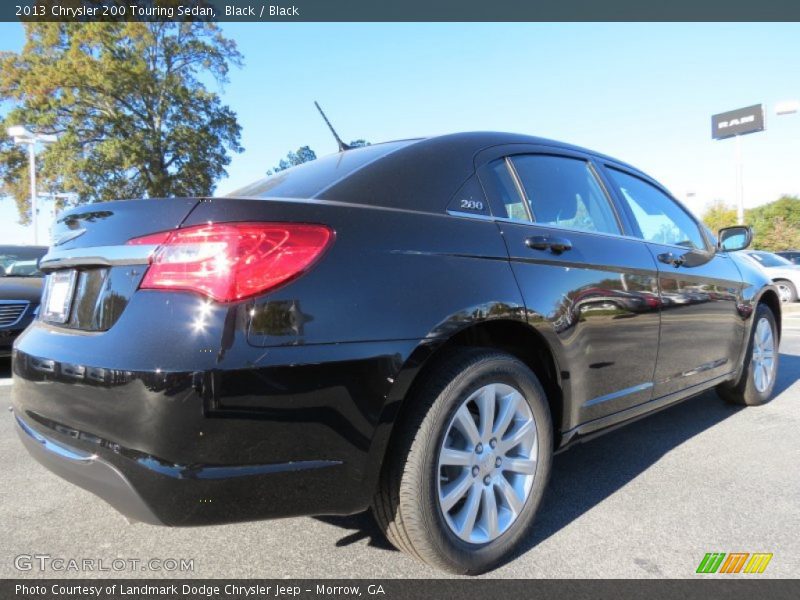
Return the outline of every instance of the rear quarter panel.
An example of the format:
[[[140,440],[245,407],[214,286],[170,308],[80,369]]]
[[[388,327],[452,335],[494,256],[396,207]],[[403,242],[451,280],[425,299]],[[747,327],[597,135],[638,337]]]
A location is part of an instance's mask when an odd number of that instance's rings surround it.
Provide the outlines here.
[[[206,201],[199,205],[185,222],[185,226],[213,221],[299,221],[327,224],[336,231],[336,239],[325,255],[305,275],[270,293],[244,303],[249,322],[247,339],[251,345],[262,347],[446,337],[476,319],[513,315],[524,321],[524,309],[519,291],[507,260],[507,251],[495,223],[446,215],[351,205],[340,203],[222,199]]]

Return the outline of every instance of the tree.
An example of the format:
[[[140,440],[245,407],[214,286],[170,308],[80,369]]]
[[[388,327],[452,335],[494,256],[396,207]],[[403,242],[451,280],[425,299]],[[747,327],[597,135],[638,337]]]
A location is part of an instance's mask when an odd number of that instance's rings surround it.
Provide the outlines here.
[[[784,217],[779,216],[774,219],[769,227],[764,229],[759,229],[755,236],[754,243],[754,248],[774,251],[800,249],[800,227],[791,225]]]
[[[318,155],[308,146],[303,146],[294,151],[290,151],[287,155],[285,159],[281,159],[278,165],[267,171],[266,175],[272,175],[287,169],[316,159]],[[363,139],[351,141],[349,145],[352,149],[371,145],[369,142]]]
[[[754,231],[754,248],[772,250],[794,249],[800,247],[800,198],[793,196],[783,196],[775,201],[746,211],[746,222],[752,226]]]
[[[775,201],[746,211],[746,222],[752,226],[754,231],[754,248],[771,250],[792,249],[800,247],[800,198],[793,196],[783,196]]]
[[[0,52],[0,98],[13,104],[2,125],[25,125],[37,132],[58,134],[59,140],[39,153],[37,176],[42,189],[77,193],[81,202],[141,197],[204,196],[212,194],[216,180],[225,175],[231,152],[240,152],[240,128],[234,114],[205,83],[211,79],[220,86],[226,82],[229,66],[242,64],[234,42],[224,38],[215,24],[206,22],[155,23],[25,23],[26,43],[21,53]],[[28,172],[22,149],[5,140],[0,145],[0,175],[5,191],[16,198],[22,222],[29,221]]]
[[[735,208],[727,204],[722,199],[716,199],[706,209],[702,216],[702,220],[711,230],[715,235],[719,229],[737,224],[737,212]]]

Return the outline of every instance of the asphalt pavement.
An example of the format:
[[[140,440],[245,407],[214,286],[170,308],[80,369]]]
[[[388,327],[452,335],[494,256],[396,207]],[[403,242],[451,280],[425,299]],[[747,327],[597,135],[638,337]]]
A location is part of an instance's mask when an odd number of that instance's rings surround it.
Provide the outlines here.
[[[798,577],[800,570],[800,311],[786,314],[776,398],[766,406],[742,409],[724,404],[712,391],[556,456],[552,480],[533,531],[516,557],[485,577],[508,578],[677,578],[696,577],[695,570],[707,552],[762,552],[774,554],[762,577]],[[10,412],[0,413],[0,540],[0,577],[257,577],[261,578],[438,577],[442,574],[389,547],[367,514],[344,517],[298,518],[202,528],[172,529],[129,523],[98,498],[57,478],[27,456],[13,430]],[[0,359],[0,407],[9,405],[9,365]],[[94,571],[72,571],[69,559],[94,559]],[[176,566],[167,559],[191,561],[191,571],[163,570]],[[119,567],[125,562],[124,570],[97,571]],[[49,570],[38,570],[46,562]]]

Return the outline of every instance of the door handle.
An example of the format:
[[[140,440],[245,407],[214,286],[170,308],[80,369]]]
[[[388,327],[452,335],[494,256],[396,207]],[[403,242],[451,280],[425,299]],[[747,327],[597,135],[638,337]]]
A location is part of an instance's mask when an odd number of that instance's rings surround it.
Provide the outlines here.
[[[684,256],[677,256],[670,252],[658,254],[657,258],[661,262],[670,265],[674,267],[680,267],[684,262]]]
[[[526,239],[525,243],[530,248],[538,250],[544,250],[548,249],[555,254],[559,254],[572,248],[572,244],[569,239],[560,237],[540,236],[533,236]]]

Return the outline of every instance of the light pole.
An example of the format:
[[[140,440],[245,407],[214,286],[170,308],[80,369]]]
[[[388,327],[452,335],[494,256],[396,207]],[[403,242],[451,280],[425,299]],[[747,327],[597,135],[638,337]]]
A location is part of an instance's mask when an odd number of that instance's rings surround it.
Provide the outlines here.
[[[787,100],[776,103],[775,108],[775,115],[780,116],[795,114],[800,112],[800,100]]]
[[[28,146],[31,201],[32,223],[34,234],[34,245],[38,245],[38,212],[36,182],[35,153],[35,147],[37,143],[52,143],[57,141],[57,136],[49,134],[36,134],[29,131],[23,126],[12,126],[7,129],[7,134],[13,138],[15,143]]]
[[[792,114],[797,113],[800,109],[800,101],[796,100],[790,100],[788,101],[784,101],[778,102],[775,106],[775,112],[777,116]]]

